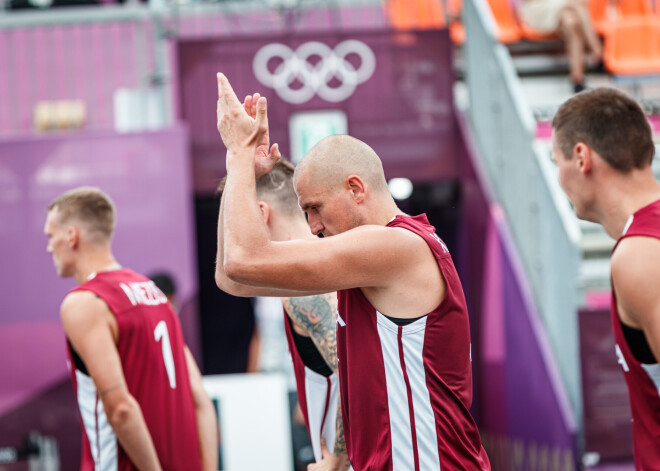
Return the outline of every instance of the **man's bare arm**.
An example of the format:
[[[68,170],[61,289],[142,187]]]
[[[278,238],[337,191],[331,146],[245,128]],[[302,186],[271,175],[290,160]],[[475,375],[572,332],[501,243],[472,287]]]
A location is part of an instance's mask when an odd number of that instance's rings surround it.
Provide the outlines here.
[[[283,305],[288,314],[295,323],[303,328],[310,336],[328,366],[336,373],[337,367],[336,326],[337,298],[336,293],[328,293],[322,295],[282,298]]]
[[[346,471],[351,466],[348,458],[343,426],[341,402],[341,398],[338,398],[338,403],[336,425],[337,423],[335,445],[333,453],[336,459],[336,469],[339,471]]]
[[[322,439],[321,447],[322,461],[308,465],[307,471],[345,471],[349,469],[350,463],[347,454],[341,411],[341,402],[338,398],[336,440],[335,438],[334,452],[330,453]]]
[[[616,249],[612,258],[612,277],[621,319],[627,325],[643,330],[648,343],[656,360],[660,362],[660,291],[657,286],[660,281],[660,273],[657,269],[660,265],[660,240],[648,237],[630,237],[623,240]]]
[[[85,364],[101,398],[108,421],[112,427],[122,447],[138,469],[145,470],[161,470],[154,446],[139,405],[127,388],[119,354],[116,347],[116,327],[114,318],[103,301],[90,292],[73,292],[66,297],[61,308],[61,317],[67,337]]]
[[[218,466],[218,450],[219,446],[217,417],[215,409],[202,384],[202,378],[196,363],[187,346],[184,350],[194,404],[202,467],[203,471],[216,471]]]
[[[217,246],[216,263],[215,280],[218,287],[222,290],[235,296],[247,297],[266,296],[274,297],[301,296],[307,296],[311,294],[317,294],[318,292],[309,292],[297,290],[292,290],[244,284],[231,280],[225,273],[223,262],[224,258],[224,240],[223,236],[225,191],[222,192],[218,221],[217,234]]]

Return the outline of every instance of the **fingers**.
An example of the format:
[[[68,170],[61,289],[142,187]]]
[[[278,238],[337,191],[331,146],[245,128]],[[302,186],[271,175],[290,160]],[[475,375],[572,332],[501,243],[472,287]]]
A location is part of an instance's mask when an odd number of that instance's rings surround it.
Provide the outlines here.
[[[221,104],[227,107],[241,105],[228,80],[224,74],[218,72],[217,76],[218,88],[218,92],[219,108]]]
[[[268,130],[267,105],[267,101],[265,97],[260,97],[257,102],[256,109],[256,120],[255,137],[254,135],[255,142],[262,142],[263,139]]]
[[[276,143],[271,146],[270,152],[268,157],[275,162],[279,161],[282,157],[280,152],[279,149],[279,145]]]
[[[251,117],[256,117],[257,109],[257,104],[259,100],[260,96],[261,97],[259,93],[254,93],[252,97],[252,108],[250,114]]]
[[[261,96],[259,93],[255,93],[252,95],[247,95],[244,100],[243,107],[248,115],[253,118],[257,117],[256,116],[257,110],[257,104]]]
[[[332,454],[328,449],[324,438],[322,438],[321,441],[321,449],[322,459],[324,459],[331,456]]]

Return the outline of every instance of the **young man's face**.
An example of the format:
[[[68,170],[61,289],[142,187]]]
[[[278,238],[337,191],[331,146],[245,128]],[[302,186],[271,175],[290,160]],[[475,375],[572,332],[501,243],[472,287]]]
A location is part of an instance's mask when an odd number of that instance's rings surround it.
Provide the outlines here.
[[[72,252],[69,246],[69,235],[68,228],[60,224],[58,220],[58,213],[57,206],[48,212],[44,232],[48,238],[47,248],[47,252],[52,254],[54,266],[59,276],[64,277],[69,277],[73,275],[73,267]]]
[[[558,177],[560,185],[568,197],[574,208],[576,215],[581,219],[587,219],[587,194],[585,185],[586,183],[578,166],[577,157],[573,156],[565,156],[557,144],[557,137],[553,131],[552,144],[552,160],[558,167]]]

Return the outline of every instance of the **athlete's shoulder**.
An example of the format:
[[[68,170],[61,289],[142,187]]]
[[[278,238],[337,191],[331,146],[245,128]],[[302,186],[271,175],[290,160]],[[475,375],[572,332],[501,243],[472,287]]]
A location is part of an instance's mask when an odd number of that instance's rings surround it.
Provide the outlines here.
[[[101,310],[105,307],[105,303],[99,298],[95,292],[85,289],[81,288],[74,291],[70,291],[64,298],[60,307],[60,312],[69,315],[77,313],[81,311],[92,311]]]

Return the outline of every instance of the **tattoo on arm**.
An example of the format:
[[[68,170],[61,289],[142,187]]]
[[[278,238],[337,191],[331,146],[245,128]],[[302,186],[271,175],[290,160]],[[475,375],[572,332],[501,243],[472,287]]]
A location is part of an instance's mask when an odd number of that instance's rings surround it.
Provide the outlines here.
[[[308,333],[329,367],[336,373],[337,368],[336,325],[337,301],[336,293],[329,293],[320,295],[301,297],[282,298],[283,305],[291,319]]]
[[[341,401],[342,400],[338,399],[337,418],[336,432],[336,436],[334,450],[333,454],[336,456],[347,455],[347,451],[346,446],[343,428]],[[346,457],[345,463],[348,464],[348,460]]]

